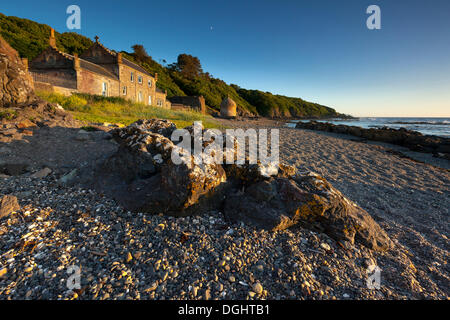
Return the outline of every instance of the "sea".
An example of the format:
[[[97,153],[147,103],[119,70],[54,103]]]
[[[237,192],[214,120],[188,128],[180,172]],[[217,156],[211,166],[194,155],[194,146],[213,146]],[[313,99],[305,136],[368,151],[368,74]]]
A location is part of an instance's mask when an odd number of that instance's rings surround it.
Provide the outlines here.
[[[417,131],[425,135],[433,135],[450,138],[450,118],[422,118],[400,117],[362,117],[357,119],[337,119],[315,120],[321,122],[327,122],[335,124],[340,124],[365,128],[378,128],[387,127],[396,129],[401,128]],[[295,127],[296,123],[301,122],[307,122],[311,120],[292,120],[285,126],[291,127]]]

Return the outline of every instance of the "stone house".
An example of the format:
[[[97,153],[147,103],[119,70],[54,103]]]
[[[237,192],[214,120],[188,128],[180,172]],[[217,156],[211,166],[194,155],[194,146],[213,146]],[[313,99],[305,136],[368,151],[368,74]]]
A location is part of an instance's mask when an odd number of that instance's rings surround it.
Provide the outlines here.
[[[99,42],[99,38],[95,37],[95,43],[79,56],[61,52],[56,47],[56,39],[52,28],[49,43],[49,47],[30,62],[29,70],[33,77],[36,89],[52,89],[57,92],[69,95],[74,92],[121,97],[136,102],[163,107],[170,107],[170,103],[166,99],[167,93],[156,88],[158,78],[157,74],[153,75],[140,66],[125,58],[121,54],[108,49]]]

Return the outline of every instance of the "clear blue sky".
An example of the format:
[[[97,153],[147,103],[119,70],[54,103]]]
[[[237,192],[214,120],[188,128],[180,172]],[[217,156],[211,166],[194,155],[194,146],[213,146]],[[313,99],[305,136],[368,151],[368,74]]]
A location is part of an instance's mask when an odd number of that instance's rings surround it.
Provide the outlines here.
[[[342,112],[360,116],[450,116],[450,0],[341,0],[288,0],[268,1],[264,0],[154,1],[73,0],[69,1],[21,1],[2,1],[0,12],[51,25],[59,32],[66,32],[67,6],[75,3],[81,7],[82,30],[76,31],[91,38],[98,34],[102,43],[114,50],[131,50],[130,46],[136,43],[143,44],[155,60],[166,59],[169,63],[175,61],[178,54],[187,53],[200,57],[204,70],[229,83],[235,83],[245,88],[262,90],[297,97],[331,106]],[[368,30],[366,26],[366,7],[375,3],[381,7],[381,30]]]

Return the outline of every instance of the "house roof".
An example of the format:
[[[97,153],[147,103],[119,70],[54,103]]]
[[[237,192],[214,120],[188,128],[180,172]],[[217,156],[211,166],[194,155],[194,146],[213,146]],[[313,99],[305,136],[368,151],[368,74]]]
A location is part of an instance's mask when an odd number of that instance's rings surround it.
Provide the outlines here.
[[[107,77],[112,78],[117,80],[119,78],[118,77],[104,68],[96,64],[90,62],[83,59],[80,59],[80,67],[82,68],[98,74],[100,74]]]
[[[153,77],[155,77],[151,74],[146,70],[142,67],[137,64],[136,64],[125,58],[122,59],[123,63],[128,66],[135,69],[136,70],[149,76]]]
[[[140,72],[149,76],[154,77],[154,76],[145,69],[139,65],[125,58],[122,58],[123,64],[124,64]],[[111,55],[116,57],[117,56],[117,52],[109,49],[99,42],[98,41],[93,43],[93,45],[97,45],[101,47],[104,50]]]
[[[83,59],[79,58],[80,63],[80,67],[89,71],[117,80],[119,78],[118,77],[104,68],[99,65],[95,64]],[[57,49],[50,46],[46,50],[51,50],[56,53],[71,61],[75,60],[75,56],[72,55],[58,50],[59,49]]]

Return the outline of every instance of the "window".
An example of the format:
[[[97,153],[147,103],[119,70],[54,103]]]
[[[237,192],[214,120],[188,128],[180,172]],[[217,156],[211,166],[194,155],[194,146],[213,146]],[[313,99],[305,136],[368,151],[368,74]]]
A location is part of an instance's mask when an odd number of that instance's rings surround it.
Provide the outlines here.
[[[148,98],[148,104],[151,105],[152,103],[152,98],[150,95]]]
[[[162,107],[163,105],[163,101],[160,99],[158,99],[157,102],[157,106],[158,106]]]
[[[142,91],[139,91],[138,96],[138,102],[142,102],[143,98],[142,93]]]
[[[127,87],[125,86],[123,86],[122,93],[123,95],[127,95]]]
[[[141,84],[143,83],[143,77],[142,76],[138,76],[138,83]]]
[[[102,94],[103,96],[107,96],[108,94],[107,89],[108,91],[108,84],[105,82],[103,82],[102,85]]]
[[[134,74],[132,71],[131,74],[130,81],[133,82],[134,82]]]
[[[151,87],[152,87],[152,80],[148,80],[148,86]]]

